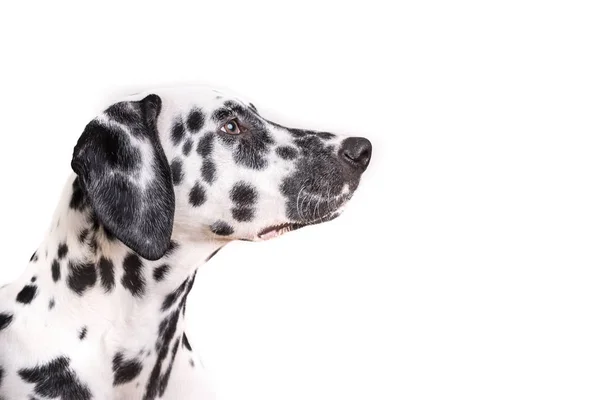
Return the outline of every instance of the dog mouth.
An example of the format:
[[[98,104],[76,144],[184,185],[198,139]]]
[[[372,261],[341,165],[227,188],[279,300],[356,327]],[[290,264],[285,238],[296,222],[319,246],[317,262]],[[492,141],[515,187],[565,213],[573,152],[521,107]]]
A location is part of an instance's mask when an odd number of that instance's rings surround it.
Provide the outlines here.
[[[253,241],[263,241],[275,238],[280,236],[286,233],[294,231],[307,226],[314,225],[329,221],[335,218],[341,214],[341,210],[339,210],[317,220],[300,222],[288,222],[269,226],[261,230],[256,236]]]
[[[268,240],[282,235],[289,232],[299,229],[305,226],[310,225],[309,223],[284,223],[267,227],[259,232],[256,239],[260,241]]]

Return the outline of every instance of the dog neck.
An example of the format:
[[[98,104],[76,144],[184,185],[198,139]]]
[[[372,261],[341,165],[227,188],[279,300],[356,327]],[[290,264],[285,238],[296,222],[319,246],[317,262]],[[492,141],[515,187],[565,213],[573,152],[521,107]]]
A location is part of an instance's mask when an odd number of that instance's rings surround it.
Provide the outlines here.
[[[179,320],[185,312],[185,302],[194,280],[196,269],[214,255],[227,242],[205,239],[173,236],[169,250],[161,259],[154,261],[145,260],[107,232],[96,219],[77,183],[76,177],[72,176],[68,182],[45,240],[32,257],[21,287],[30,287],[28,292],[38,296],[38,302],[29,301],[33,305],[59,309],[68,309],[68,312],[54,313],[62,316],[63,320],[59,321],[62,327],[79,329],[97,335],[105,340],[117,340],[124,348],[139,351],[146,345],[153,346],[167,318]],[[48,302],[43,302],[39,297],[45,297]]]

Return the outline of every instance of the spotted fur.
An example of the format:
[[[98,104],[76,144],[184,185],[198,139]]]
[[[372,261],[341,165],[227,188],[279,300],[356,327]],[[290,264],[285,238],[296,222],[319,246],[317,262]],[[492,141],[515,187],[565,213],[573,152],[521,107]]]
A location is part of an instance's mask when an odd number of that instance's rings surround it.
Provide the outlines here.
[[[253,105],[238,98],[202,86],[183,90],[163,90],[136,95],[110,106],[86,125],[75,147],[71,164],[74,172],[68,182],[46,238],[29,259],[29,266],[18,280],[0,289],[0,399],[179,399],[212,399],[208,384],[202,380],[185,329],[186,300],[194,283],[196,267],[212,258],[225,244],[235,240],[263,240],[297,228],[334,219],[355,191],[371,156],[370,142],[362,138],[347,138],[324,132],[288,128],[263,118]],[[239,134],[223,128],[234,120]]]

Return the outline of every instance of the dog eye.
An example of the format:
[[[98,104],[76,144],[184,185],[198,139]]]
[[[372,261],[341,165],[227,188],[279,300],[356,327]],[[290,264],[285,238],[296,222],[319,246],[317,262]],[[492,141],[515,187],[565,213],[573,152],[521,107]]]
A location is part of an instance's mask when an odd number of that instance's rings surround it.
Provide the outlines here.
[[[242,133],[243,130],[239,122],[236,118],[235,118],[228,121],[221,127],[221,131],[229,134],[236,135]]]

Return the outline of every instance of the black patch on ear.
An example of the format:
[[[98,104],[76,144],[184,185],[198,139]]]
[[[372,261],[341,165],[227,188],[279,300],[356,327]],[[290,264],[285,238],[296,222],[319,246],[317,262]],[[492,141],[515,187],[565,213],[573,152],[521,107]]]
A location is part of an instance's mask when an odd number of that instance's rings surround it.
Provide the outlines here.
[[[194,207],[198,207],[202,205],[206,200],[206,196],[204,188],[197,182],[191,190],[189,194],[189,201]]]
[[[180,184],[182,180],[184,175],[182,162],[180,159],[176,158],[172,161],[171,165],[172,179],[174,185],[178,185]]]
[[[105,111],[106,115],[116,122],[123,124],[123,125],[132,126],[136,125],[139,120],[140,116],[140,110],[127,102],[121,102],[115,104],[111,106]],[[136,130],[134,130],[134,134],[140,133]]]
[[[202,128],[204,124],[205,119],[204,115],[200,109],[196,108],[189,113],[187,120],[187,127],[191,133],[195,133],[199,132]]]
[[[84,263],[75,263],[71,261],[69,263],[69,275],[67,279],[67,285],[76,293],[81,296],[89,288],[94,286],[97,278],[94,264]]]
[[[18,294],[16,298],[17,302],[25,304],[29,304],[35,297],[37,293],[37,286],[35,285],[27,285],[23,287],[23,288]]]
[[[58,261],[59,260],[54,259],[52,264],[51,269],[53,281],[56,282],[60,279],[61,274],[60,265]]]
[[[223,221],[218,221],[216,222],[210,226],[210,230],[215,234],[221,236],[226,236],[231,235],[234,231],[233,227],[230,226],[230,225]]]
[[[130,291],[133,296],[140,297],[144,294],[145,288],[145,280],[142,269],[143,264],[140,258],[134,254],[129,254],[123,262],[124,274],[121,281],[124,287]]]
[[[0,313],[0,331],[1,331],[6,328],[10,325],[13,319],[13,314],[7,313]]]
[[[135,359],[128,360],[124,359],[124,355],[119,352],[113,358],[112,365],[113,363],[113,372],[114,376],[113,381],[113,386],[124,384],[131,381],[137,377],[140,373],[142,369],[142,363]]]
[[[74,370],[69,367],[70,359],[64,356],[60,356],[44,364],[39,364],[34,367],[21,369],[17,372],[23,381],[34,384],[35,393],[46,398],[67,400],[65,399],[90,400],[92,396],[88,387],[79,380]]]
[[[98,264],[99,268],[101,283],[105,290],[105,292],[109,292],[114,288],[115,282],[114,265],[112,261],[102,256]]]
[[[79,183],[100,222],[105,228],[126,245],[146,259],[153,260],[159,259],[167,249],[172,231],[175,206],[175,201],[170,168],[159,140],[156,123],[161,106],[161,99],[155,95],[150,95],[139,102],[118,103],[121,114],[126,113],[120,120],[124,127],[95,119],[87,125],[75,148],[71,165],[79,179]],[[141,151],[142,147],[151,149],[149,156]],[[107,117],[114,118],[115,112],[105,113]],[[142,182],[141,175],[146,176],[146,181]],[[141,171],[144,167],[150,170]]]

